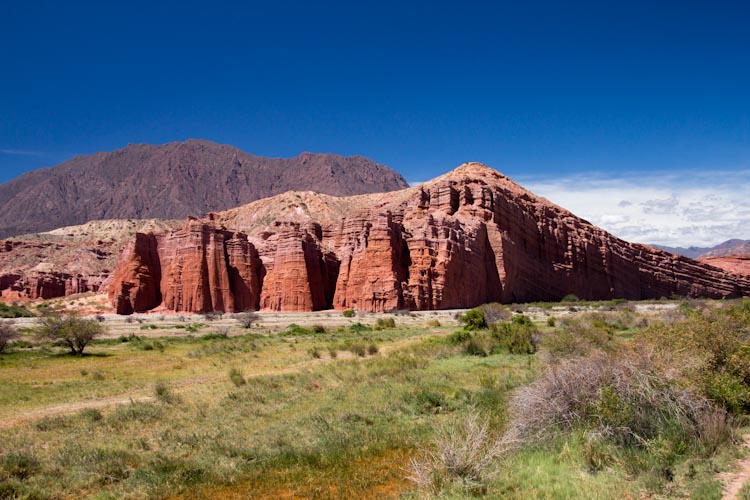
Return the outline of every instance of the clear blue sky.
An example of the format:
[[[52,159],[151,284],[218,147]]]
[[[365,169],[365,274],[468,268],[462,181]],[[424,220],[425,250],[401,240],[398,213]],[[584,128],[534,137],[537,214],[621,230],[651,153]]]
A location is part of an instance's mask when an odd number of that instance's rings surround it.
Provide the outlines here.
[[[52,165],[76,155],[115,149],[134,142],[158,143],[202,137],[266,156],[293,156],[303,151],[364,155],[397,169],[410,181],[426,180],[468,160],[482,161],[513,176],[714,168],[728,170],[750,167],[750,5],[747,1],[437,2],[236,2],[92,2],[30,1],[3,2],[0,23],[0,182],[29,169]]]

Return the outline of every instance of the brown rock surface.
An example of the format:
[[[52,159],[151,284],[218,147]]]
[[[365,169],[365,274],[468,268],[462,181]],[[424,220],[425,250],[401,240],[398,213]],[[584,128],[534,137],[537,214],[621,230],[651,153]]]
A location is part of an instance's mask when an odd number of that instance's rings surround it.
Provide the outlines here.
[[[211,217],[205,221],[189,218],[182,229],[166,234],[136,234],[135,243],[126,247],[118,264],[109,292],[110,301],[117,312],[121,314],[144,311],[161,305],[167,309],[175,311],[198,312],[219,311],[234,312],[257,309],[260,291],[261,265],[259,257],[253,245],[248,242],[246,235],[230,232],[217,225]]]
[[[90,222],[81,226],[67,227],[48,232],[23,236],[0,242],[0,294],[4,300],[22,300],[49,299],[86,292],[95,292],[106,290],[111,280],[111,275],[123,246],[130,242],[138,231],[163,231],[173,226],[173,222],[152,220],[136,221],[119,221],[106,220]]]
[[[698,258],[699,261],[716,267],[722,269],[727,272],[750,277],[750,255],[727,255],[729,256],[717,257],[708,257]]]
[[[229,255],[239,255],[246,268],[240,283],[251,283],[254,275],[261,290],[242,306],[258,304],[263,309],[286,311],[316,310],[331,307],[378,311],[405,308],[422,310],[473,306],[490,301],[515,302],[559,299],[571,293],[582,299],[651,299],[674,294],[698,297],[736,297],[750,295],[750,280],[712,266],[643,245],[627,243],[520,187],[498,172],[472,162],[423,185],[391,193],[341,198],[305,193],[287,193],[222,213],[207,222],[192,221],[180,232],[157,237],[162,273],[163,306],[179,311],[238,310],[237,286],[228,283]],[[257,248],[257,258],[249,256],[254,252],[236,249],[230,241],[243,240],[248,233],[248,247]],[[234,234],[221,228],[219,223],[235,228]]]

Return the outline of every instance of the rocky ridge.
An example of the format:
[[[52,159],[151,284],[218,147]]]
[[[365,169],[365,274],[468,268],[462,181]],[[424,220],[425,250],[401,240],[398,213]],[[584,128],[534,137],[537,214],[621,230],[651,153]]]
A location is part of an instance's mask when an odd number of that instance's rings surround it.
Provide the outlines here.
[[[345,157],[329,154],[304,153],[292,158],[267,158],[246,153],[234,147],[203,140],[190,140],[159,145],[135,144],[116,151],[76,157],[55,167],[32,171],[0,185],[0,238],[86,223],[91,220],[116,219],[179,218],[227,209],[291,190],[307,189],[338,196],[391,191],[408,187],[405,181],[396,171],[360,156]]]
[[[138,234],[122,254],[108,292],[117,313],[144,311],[159,307],[179,311],[236,311],[258,308],[279,311],[305,311],[331,308],[382,311],[401,309],[423,310],[468,307],[491,301],[512,302],[559,299],[571,293],[583,299],[651,299],[674,294],[699,297],[736,297],[750,295],[750,279],[724,272],[715,267],[643,245],[627,243],[526,190],[498,172],[478,163],[468,163],[430,182],[385,195],[325,199],[317,195],[292,193],[211,216],[205,220],[189,219],[182,229],[168,233]],[[282,203],[281,215],[273,220],[273,205]]]

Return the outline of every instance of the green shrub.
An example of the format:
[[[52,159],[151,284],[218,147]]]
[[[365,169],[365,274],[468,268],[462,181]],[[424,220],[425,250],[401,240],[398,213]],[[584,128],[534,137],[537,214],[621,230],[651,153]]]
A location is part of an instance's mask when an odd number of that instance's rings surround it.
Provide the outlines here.
[[[348,348],[351,352],[357,356],[361,357],[365,357],[367,353],[367,347],[364,343],[358,342],[351,344]]]
[[[565,295],[561,300],[561,302],[579,302],[580,299],[575,295],[573,294],[567,294],[569,295]]]
[[[471,339],[473,335],[471,332],[464,330],[458,330],[447,336],[447,340],[450,344],[455,345],[459,345],[463,344]]]
[[[242,371],[237,368],[231,368],[228,373],[230,381],[237,387],[240,387],[246,384],[246,381],[242,372]]]
[[[704,394],[734,413],[746,413],[750,411],[750,309],[743,304],[712,310],[696,310],[689,313],[683,321],[670,324],[658,323],[647,328],[637,336],[637,341],[654,350],[660,363],[680,366],[685,382],[697,386]]]
[[[359,322],[357,322],[350,325],[349,330],[352,332],[359,332],[372,331],[372,328]]]
[[[94,408],[84,408],[79,412],[79,416],[83,419],[90,422],[97,422],[103,420],[103,414],[98,409]]]
[[[8,479],[12,478],[24,480],[40,471],[41,467],[39,460],[34,456],[29,453],[23,452],[15,452],[0,456],[0,479]]]
[[[536,351],[539,337],[539,333],[529,318],[523,315],[514,316],[510,322],[498,323],[493,329],[493,335],[498,341],[500,345],[506,349],[512,354],[532,354]]]
[[[379,330],[389,328],[395,328],[395,322],[394,318],[378,318],[374,329]]]
[[[311,333],[311,331],[299,325],[292,323],[285,328],[284,333],[299,335],[306,335]]]
[[[28,317],[32,317],[35,315],[30,311],[23,305],[11,304],[10,305],[0,302],[0,318],[13,318]]]
[[[556,325],[556,321],[555,317],[551,316],[547,318],[547,326],[551,327],[555,327]]]
[[[165,382],[160,381],[155,383],[154,388],[154,394],[157,400],[163,403],[170,404],[178,403],[180,401],[179,397],[174,394],[170,388]]]
[[[491,352],[491,345],[490,347],[484,336],[474,335],[476,336],[472,336],[466,344],[466,353],[470,355],[483,357],[488,356]]]
[[[430,320],[426,322],[426,327],[430,328],[434,328],[442,326],[441,325],[441,323],[437,320]]]
[[[354,310],[348,309],[350,310],[344,310],[342,313],[343,316],[347,318],[351,318],[355,316],[355,314],[356,314]]]
[[[319,334],[326,333],[326,331],[327,331],[325,327],[319,324],[315,324],[311,326],[311,329],[314,334],[315,333]]]
[[[481,309],[470,309],[465,314],[461,315],[460,320],[464,325],[464,329],[471,331],[483,329],[487,329],[487,324],[484,313]]]
[[[369,355],[374,355],[378,353],[380,351],[379,350],[378,346],[374,343],[370,343],[367,348],[367,351]]]
[[[614,346],[612,328],[598,322],[590,316],[583,316],[575,319],[565,319],[555,331],[547,333],[541,337],[541,347],[553,358],[570,358],[585,355],[595,350],[609,350]]]

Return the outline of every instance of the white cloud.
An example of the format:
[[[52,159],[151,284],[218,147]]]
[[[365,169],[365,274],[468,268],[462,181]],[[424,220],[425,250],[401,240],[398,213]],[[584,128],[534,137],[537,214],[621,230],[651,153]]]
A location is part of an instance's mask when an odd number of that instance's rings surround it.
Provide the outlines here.
[[[44,156],[45,153],[41,152],[33,151],[22,150],[10,149],[0,149],[0,154],[12,155],[31,156]]]
[[[601,174],[581,175],[553,178],[528,177],[515,180],[536,194],[540,195],[620,237],[629,241],[676,246],[711,246],[731,238],[750,239],[750,170],[738,171],[721,171],[669,173],[654,172],[636,175],[608,176]]]

